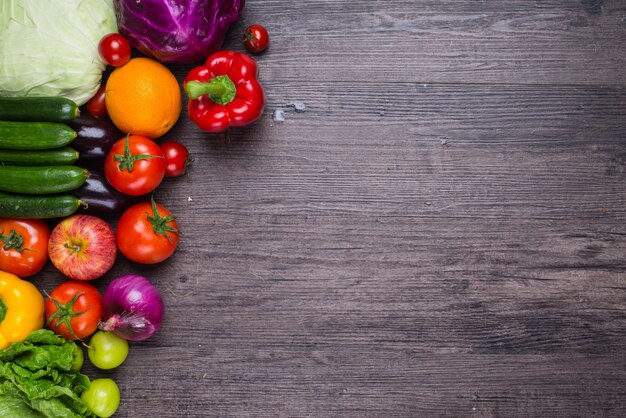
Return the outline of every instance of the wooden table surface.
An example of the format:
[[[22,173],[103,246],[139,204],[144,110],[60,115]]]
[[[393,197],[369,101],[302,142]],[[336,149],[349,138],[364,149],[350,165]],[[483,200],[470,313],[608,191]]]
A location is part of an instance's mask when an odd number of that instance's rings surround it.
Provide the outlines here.
[[[165,138],[183,141],[196,159],[187,177],[165,181],[154,197],[177,215],[184,234],[176,255],[159,265],[145,267],[122,259],[97,285],[102,289],[116,276],[132,272],[149,276],[163,292],[167,315],[159,334],[144,343],[133,343],[127,363],[111,373],[87,369],[92,376],[112,376],[123,391],[118,417],[202,417],[537,416],[626,416],[626,3],[622,0],[511,0],[501,1],[445,0],[313,1],[248,0],[242,21],[230,30],[225,47],[243,51],[239,36],[246,23],[266,24],[273,40],[269,51],[257,57],[268,103],[261,121],[217,136],[200,132],[185,114]],[[49,290],[62,279],[49,265],[39,284]],[[180,81],[192,66],[170,66]],[[274,110],[285,109],[285,122],[273,121]],[[306,111],[297,113],[292,106],[302,103]]]

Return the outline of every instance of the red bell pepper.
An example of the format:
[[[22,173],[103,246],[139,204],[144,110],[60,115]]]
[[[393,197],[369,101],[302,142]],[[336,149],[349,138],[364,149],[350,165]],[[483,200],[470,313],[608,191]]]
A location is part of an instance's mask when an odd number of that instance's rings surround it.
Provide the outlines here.
[[[193,122],[202,129],[209,132],[221,132],[232,126],[242,126],[253,122],[261,116],[265,103],[263,90],[257,79],[257,66],[255,60],[246,54],[228,50],[223,50],[210,55],[204,65],[195,68],[190,71],[184,81],[183,85],[189,99],[188,106],[188,113]]]

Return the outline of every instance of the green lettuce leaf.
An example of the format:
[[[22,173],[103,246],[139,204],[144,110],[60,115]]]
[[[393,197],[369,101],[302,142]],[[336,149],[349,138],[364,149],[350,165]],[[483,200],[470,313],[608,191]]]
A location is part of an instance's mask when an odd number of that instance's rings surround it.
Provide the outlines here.
[[[94,417],[80,396],[82,392],[89,388],[89,380],[87,376],[71,369],[79,346],[47,330],[33,331],[24,341],[13,344],[0,352],[0,417],[66,418]]]

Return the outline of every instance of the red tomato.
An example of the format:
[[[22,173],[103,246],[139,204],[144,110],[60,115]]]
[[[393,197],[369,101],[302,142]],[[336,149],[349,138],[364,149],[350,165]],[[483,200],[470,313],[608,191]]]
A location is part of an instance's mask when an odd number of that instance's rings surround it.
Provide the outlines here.
[[[86,108],[89,114],[95,117],[99,118],[104,117],[107,113],[106,105],[105,100],[105,88],[103,85],[90,100],[86,104]]]
[[[243,37],[244,45],[250,52],[259,53],[263,51],[268,48],[269,44],[269,35],[266,29],[262,25],[254,24],[249,26],[245,29]]]
[[[192,161],[189,157],[189,153],[187,149],[183,144],[173,141],[169,141],[161,144],[160,147],[164,154],[166,166],[165,173],[165,177],[176,177],[184,174],[187,168],[191,165]]]
[[[68,281],[61,284],[54,289],[46,300],[45,305],[45,316],[47,325],[56,333],[69,340],[85,339],[96,331],[103,316],[102,297],[99,291],[91,284],[79,281]]]
[[[28,219],[11,219],[5,218],[0,220],[0,270],[14,274],[20,277],[29,277],[39,272],[45,264],[48,258],[48,242],[50,234],[50,229],[42,220]]]
[[[166,208],[152,200],[152,202],[144,202],[132,206],[124,212],[118,223],[116,233],[116,240],[118,248],[123,255],[133,261],[144,264],[153,264],[165,260],[173,254],[178,244],[179,238],[179,229],[174,217]]]
[[[98,48],[100,56],[106,64],[117,67],[123,65],[130,60],[131,53],[131,49],[127,40],[121,35],[117,33],[111,33],[103,37],[99,43]]]
[[[162,182],[165,172],[165,159],[163,153],[157,144],[147,137],[136,135],[129,135],[115,143],[105,159],[104,170],[106,178],[113,187],[122,193],[133,196],[138,196],[151,192]]]

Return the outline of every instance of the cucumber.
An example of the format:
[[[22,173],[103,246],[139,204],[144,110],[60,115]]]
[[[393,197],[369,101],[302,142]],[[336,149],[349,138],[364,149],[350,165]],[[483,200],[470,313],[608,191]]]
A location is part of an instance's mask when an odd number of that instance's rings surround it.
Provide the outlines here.
[[[0,165],[22,165],[26,166],[47,165],[68,165],[72,164],[78,160],[79,154],[77,151],[69,147],[63,147],[58,149],[46,150],[34,150],[30,151],[24,150],[6,150],[0,149]]]
[[[0,120],[20,121],[59,122],[65,122],[75,119],[79,114],[79,107],[71,100],[61,97],[0,97]]]
[[[72,214],[81,206],[87,206],[84,202],[69,194],[63,194],[47,196],[30,196],[18,194],[13,194],[0,192],[0,217],[31,219],[39,219],[60,218],[68,216]]]
[[[0,121],[0,149],[25,150],[38,150],[58,148],[68,145],[77,136],[76,131],[66,125],[61,123],[45,122],[26,122]]]
[[[60,165],[58,166],[0,166],[0,191],[27,194],[50,194],[66,192],[78,188],[85,182],[90,173],[85,169],[69,165]]]

